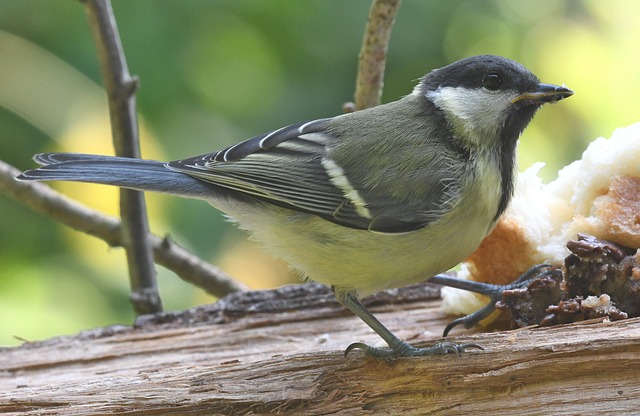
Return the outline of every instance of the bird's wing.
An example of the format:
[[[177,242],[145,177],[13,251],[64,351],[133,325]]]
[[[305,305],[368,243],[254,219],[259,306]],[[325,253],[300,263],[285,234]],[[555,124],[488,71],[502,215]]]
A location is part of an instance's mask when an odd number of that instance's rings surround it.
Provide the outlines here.
[[[340,144],[340,138],[328,132],[326,128],[329,118],[291,125],[253,138],[216,152],[187,159],[167,163],[169,168],[213,184],[254,197],[272,204],[316,215],[343,226],[386,233],[403,233],[419,229],[431,221],[436,208],[433,201],[425,201],[419,210],[407,206],[403,200],[395,195],[356,189],[352,187],[341,168],[327,157],[327,150]],[[443,199],[436,192],[432,197],[434,201]],[[372,196],[370,201],[366,199],[365,194]]]

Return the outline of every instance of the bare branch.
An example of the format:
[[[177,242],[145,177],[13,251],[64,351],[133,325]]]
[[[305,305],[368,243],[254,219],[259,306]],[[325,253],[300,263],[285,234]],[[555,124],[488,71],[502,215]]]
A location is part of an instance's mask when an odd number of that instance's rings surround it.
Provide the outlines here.
[[[359,58],[359,65],[356,83],[355,102],[355,109],[357,110],[376,106],[380,104],[382,92],[387,51],[392,28],[401,0],[374,0],[371,7],[366,30]]]
[[[96,46],[108,99],[113,140],[116,155],[135,158],[140,158],[140,152],[135,97],[138,81],[130,75],[124,54],[110,0],[84,0],[85,8]],[[151,247],[147,237],[149,230],[144,193],[126,189],[120,189],[120,211],[128,263],[132,293],[130,298],[137,315],[162,311],[161,299],[158,291]]]
[[[116,247],[126,247],[126,241],[123,237],[122,226],[118,219],[104,215],[72,200],[60,194],[48,186],[38,182],[23,182],[13,179],[21,172],[14,167],[0,161],[0,190],[37,212],[41,213],[58,221],[76,230],[81,231],[101,239],[111,246]],[[221,297],[235,291],[246,290],[244,286],[236,282],[216,267],[200,259],[175,243],[167,237],[162,238],[150,233],[146,236],[152,247],[154,256],[157,263],[176,273],[181,279],[203,289],[207,292],[217,297]]]

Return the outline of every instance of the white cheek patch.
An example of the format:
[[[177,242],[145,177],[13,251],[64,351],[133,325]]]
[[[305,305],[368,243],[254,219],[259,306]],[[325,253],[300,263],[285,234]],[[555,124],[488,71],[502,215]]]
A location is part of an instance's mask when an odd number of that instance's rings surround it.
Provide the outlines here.
[[[463,129],[469,137],[475,137],[479,132],[481,136],[493,134],[503,126],[509,109],[513,105],[511,100],[517,95],[515,92],[489,91],[482,88],[448,87],[441,87],[436,90],[428,92],[426,96],[439,108],[444,111],[455,128]]]

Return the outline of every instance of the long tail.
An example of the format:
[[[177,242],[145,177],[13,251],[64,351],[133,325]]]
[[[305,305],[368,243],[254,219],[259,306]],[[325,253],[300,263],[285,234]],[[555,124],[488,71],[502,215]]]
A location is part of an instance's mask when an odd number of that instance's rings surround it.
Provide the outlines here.
[[[35,155],[33,159],[42,166],[36,169],[26,171],[15,178],[19,180],[50,181],[56,180],[94,183],[112,185],[136,190],[160,192],[200,199],[208,199],[221,189],[216,186],[199,180],[185,174],[170,170],[163,162],[148,160],[86,154],[70,153],[46,153]]]

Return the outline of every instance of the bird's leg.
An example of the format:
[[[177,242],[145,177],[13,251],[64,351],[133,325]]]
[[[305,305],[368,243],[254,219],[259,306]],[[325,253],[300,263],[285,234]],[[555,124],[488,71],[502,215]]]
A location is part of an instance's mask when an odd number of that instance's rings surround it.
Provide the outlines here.
[[[457,319],[446,326],[443,336],[447,336],[451,329],[458,325],[462,324],[467,330],[489,315],[495,310],[495,306],[498,300],[500,300],[504,291],[525,287],[534,280],[542,277],[554,275],[561,272],[549,264],[541,264],[532,267],[513,282],[507,285],[498,285],[466,280],[444,275],[437,275],[429,279],[429,282],[473,292],[488,296],[491,302],[488,305],[473,313]]]
[[[354,313],[387,342],[391,349],[372,347],[363,343],[353,343],[346,348],[345,352],[345,356],[351,351],[355,349],[362,349],[365,354],[384,359],[394,359],[399,357],[410,356],[439,355],[451,352],[458,354],[469,349],[482,349],[482,347],[476,344],[457,344],[445,341],[437,344],[431,347],[423,348],[414,347],[401,340],[392,333],[372,314],[359,302],[354,293],[350,291],[333,288],[337,299],[340,303]]]

